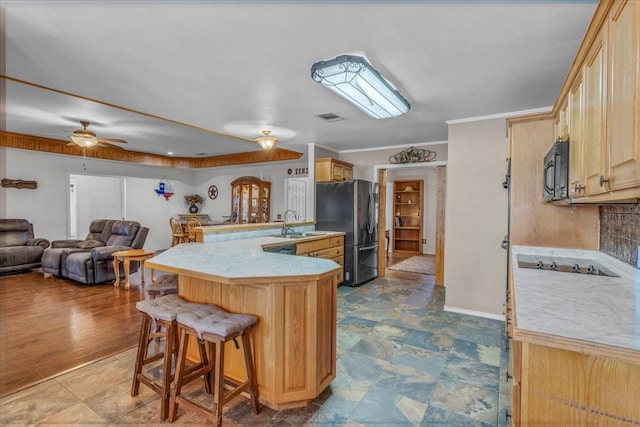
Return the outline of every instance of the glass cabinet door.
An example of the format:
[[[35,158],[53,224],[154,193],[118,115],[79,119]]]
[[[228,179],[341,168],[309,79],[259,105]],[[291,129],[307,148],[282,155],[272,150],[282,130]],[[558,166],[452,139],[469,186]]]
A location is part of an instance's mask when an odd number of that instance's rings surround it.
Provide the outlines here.
[[[231,222],[239,224],[270,222],[270,182],[261,180],[255,177],[247,176],[234,180],[231,184],[232,193],[231,204]]]

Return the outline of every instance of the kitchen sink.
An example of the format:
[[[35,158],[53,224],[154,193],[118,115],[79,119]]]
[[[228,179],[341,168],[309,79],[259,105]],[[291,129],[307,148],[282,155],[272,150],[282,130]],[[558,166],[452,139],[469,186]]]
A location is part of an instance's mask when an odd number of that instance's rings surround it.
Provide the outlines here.
[[[556,257],[537,255],[525,255],[517,254],[518,267],[523,268],[536,269],[549,271],[568,272],[582,274],[586,274],[611,277],[620,277],[601,265],[596,261],[589,259],[584,259],[560,257]]]
[[[301,234],[295,233],[297,234],[290,234],[284,235],[278,234],[267,236],[269,237],[273,237],[289,239],[297,239],[302,238],[309,237],[309,235]]]

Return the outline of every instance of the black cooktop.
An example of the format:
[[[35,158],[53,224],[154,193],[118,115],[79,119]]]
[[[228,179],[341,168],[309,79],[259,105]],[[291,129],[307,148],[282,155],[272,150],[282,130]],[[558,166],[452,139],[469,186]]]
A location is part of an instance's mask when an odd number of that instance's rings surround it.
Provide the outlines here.
[[[518,267],[543,270],[584,274],[613,277],[620,277],[601,265],[596,261],[589,259],[584,259],[574,258],[531,255],[517,255]]]

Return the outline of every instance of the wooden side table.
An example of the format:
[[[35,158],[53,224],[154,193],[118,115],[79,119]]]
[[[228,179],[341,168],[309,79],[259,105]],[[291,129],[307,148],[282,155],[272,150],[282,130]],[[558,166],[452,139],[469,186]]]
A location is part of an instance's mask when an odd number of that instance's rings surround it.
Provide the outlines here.
[[[149,251],[142,249],[134,249],[132,250],[118,251],[111,254],[114,258],[113,262],[113,266],[115,274],[115,279],[114,286],[120,286],[120,274],[119,265],[122,260],[124,266],[125,278],[124,289],[130,289],[130,282],[129,278],[130,274],[130,261],[139,261],[141,270],[141,280],[143,285],[145,281],[144,270],[144,262],[155,255],[155,251]],[[152,269],[152,283],[154,280],[154,272]]]

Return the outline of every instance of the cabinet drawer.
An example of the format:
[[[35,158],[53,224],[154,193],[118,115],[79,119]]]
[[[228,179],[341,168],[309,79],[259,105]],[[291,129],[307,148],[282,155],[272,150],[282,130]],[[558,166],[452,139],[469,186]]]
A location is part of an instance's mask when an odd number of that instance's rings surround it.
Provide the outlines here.
[[[338,280],[338,284],[340,284],[344,281],[343,276],[343,271],[342,269],[338,272],[337,276]]]
[[[327,250],[316,251],[308,253],[307,256],[311,257],[329,259],[330,257],[330,250],[326,249]]]
[[[341,245],[341,247],[333,247],[329,249],[329,256],[327,257],[332,258],[342,256],[344,255],[344,249]]]
[[[302,255],[330,248],[330,239],[323,239],[306,242],[297,243],[296,248],[296,255]]]
[[[330,239],[330,247],[343,246],[344,246],[344,236],[340,235],[342,236],[332,237]]]
[[[343,256],[339,256],[337,257],[332,257],[331,260],[332,260],[338,264],[342,266],[344,266],[344,258]]]

